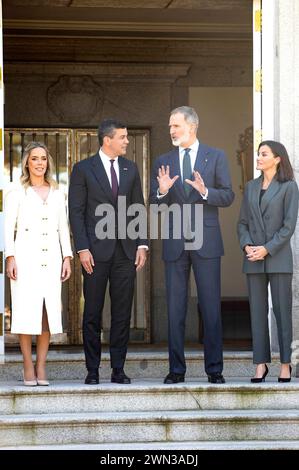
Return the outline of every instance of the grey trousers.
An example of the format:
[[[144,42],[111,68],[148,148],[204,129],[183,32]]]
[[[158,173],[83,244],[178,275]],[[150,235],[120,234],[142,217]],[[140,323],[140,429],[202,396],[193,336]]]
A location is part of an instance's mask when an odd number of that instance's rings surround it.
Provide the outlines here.
[[[271,362],[271,357],[270,342],[268,320],[268,285],[270,282],[273,310],[276,319],[280,352],[280,359],[281,363],[291,363],[292,325],[292,273],[260,273],[258,274],[247,274],[247,281],[251,315],[251,320],[253,347],[253,363],[257,364]]]

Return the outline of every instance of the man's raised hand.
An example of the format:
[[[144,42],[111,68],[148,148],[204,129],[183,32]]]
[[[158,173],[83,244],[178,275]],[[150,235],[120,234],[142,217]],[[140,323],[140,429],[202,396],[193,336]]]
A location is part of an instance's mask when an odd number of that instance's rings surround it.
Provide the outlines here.
[[[169,166],[170,165],[166,165],[166,170],[163,164],[160,169],[159,167],[157,179],[159,184],[159,192],[160,194],[164,194],[168,192],[175,182],[179,177],[178,175],[177,175],[172,178],[170,178],[169,171],[170,173]]]

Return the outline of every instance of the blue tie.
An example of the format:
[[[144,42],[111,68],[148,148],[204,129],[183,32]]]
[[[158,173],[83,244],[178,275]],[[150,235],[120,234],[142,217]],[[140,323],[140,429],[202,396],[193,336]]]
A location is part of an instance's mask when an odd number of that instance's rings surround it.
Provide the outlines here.
[[[111,185],[113,196],[115,201],[117,200],[118,192],[118,182],[116,173],[114,167],[114,159],[111,159],[110,161],[111,165],[110,169],[111,179]]]
[[[183,184],[186,196],[190,194],[192,188],[191,185],[185,182],[185,178],[191,180],[192,178],[192,171],[190,155],[189,153],[191,149],[186,147],[185,152],[183,159]]]

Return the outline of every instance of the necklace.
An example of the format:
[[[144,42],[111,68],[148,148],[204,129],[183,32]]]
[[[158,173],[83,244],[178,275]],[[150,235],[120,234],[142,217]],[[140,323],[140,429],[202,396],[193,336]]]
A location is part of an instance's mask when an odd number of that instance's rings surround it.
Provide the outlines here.
[[[31,184],[31,187],[35,188],[39,188],[45,186],[45,181],[41,184]]]

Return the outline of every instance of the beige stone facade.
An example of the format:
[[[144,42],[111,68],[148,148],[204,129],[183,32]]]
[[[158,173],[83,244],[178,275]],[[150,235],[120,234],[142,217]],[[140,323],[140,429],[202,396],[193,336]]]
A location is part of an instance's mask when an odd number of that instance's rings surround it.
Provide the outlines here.
[[[246,297],[245,281],[241,274],[241,257],[235,234],[235,224],[242,193],[240,187],[242,180],[241,168],[238,162],[239,137],[252,123],[252,33],[252,6],[250,0],[211,1],[199,0],[107,1],[46,1],[8,0],[4,9],[4,64],[6,93],[5,126],[11,128],[96,128],[103,117],[115,116],[127,123],[128,128],[150,130],[150,158],[152,163],[157,155],[169,150],[168,118],[171,108],[188,103],[195,106],[201,118],[199,138],[211,145],[224,148],[229,156],[236,198],[235,206],[226,212],[222,219],[227,255],[223,263],[223,297],[239,299]],[[150,263],[151,342],[162,343],[167,340],[167,322],[164,277],[160,241],[152,241]],[[199,329],[194,286],[191,282],[190,309],[186,334],[187,341],[197,343]],[[226,326],[226,335],[241,339],[244,332],[232,319]]]

